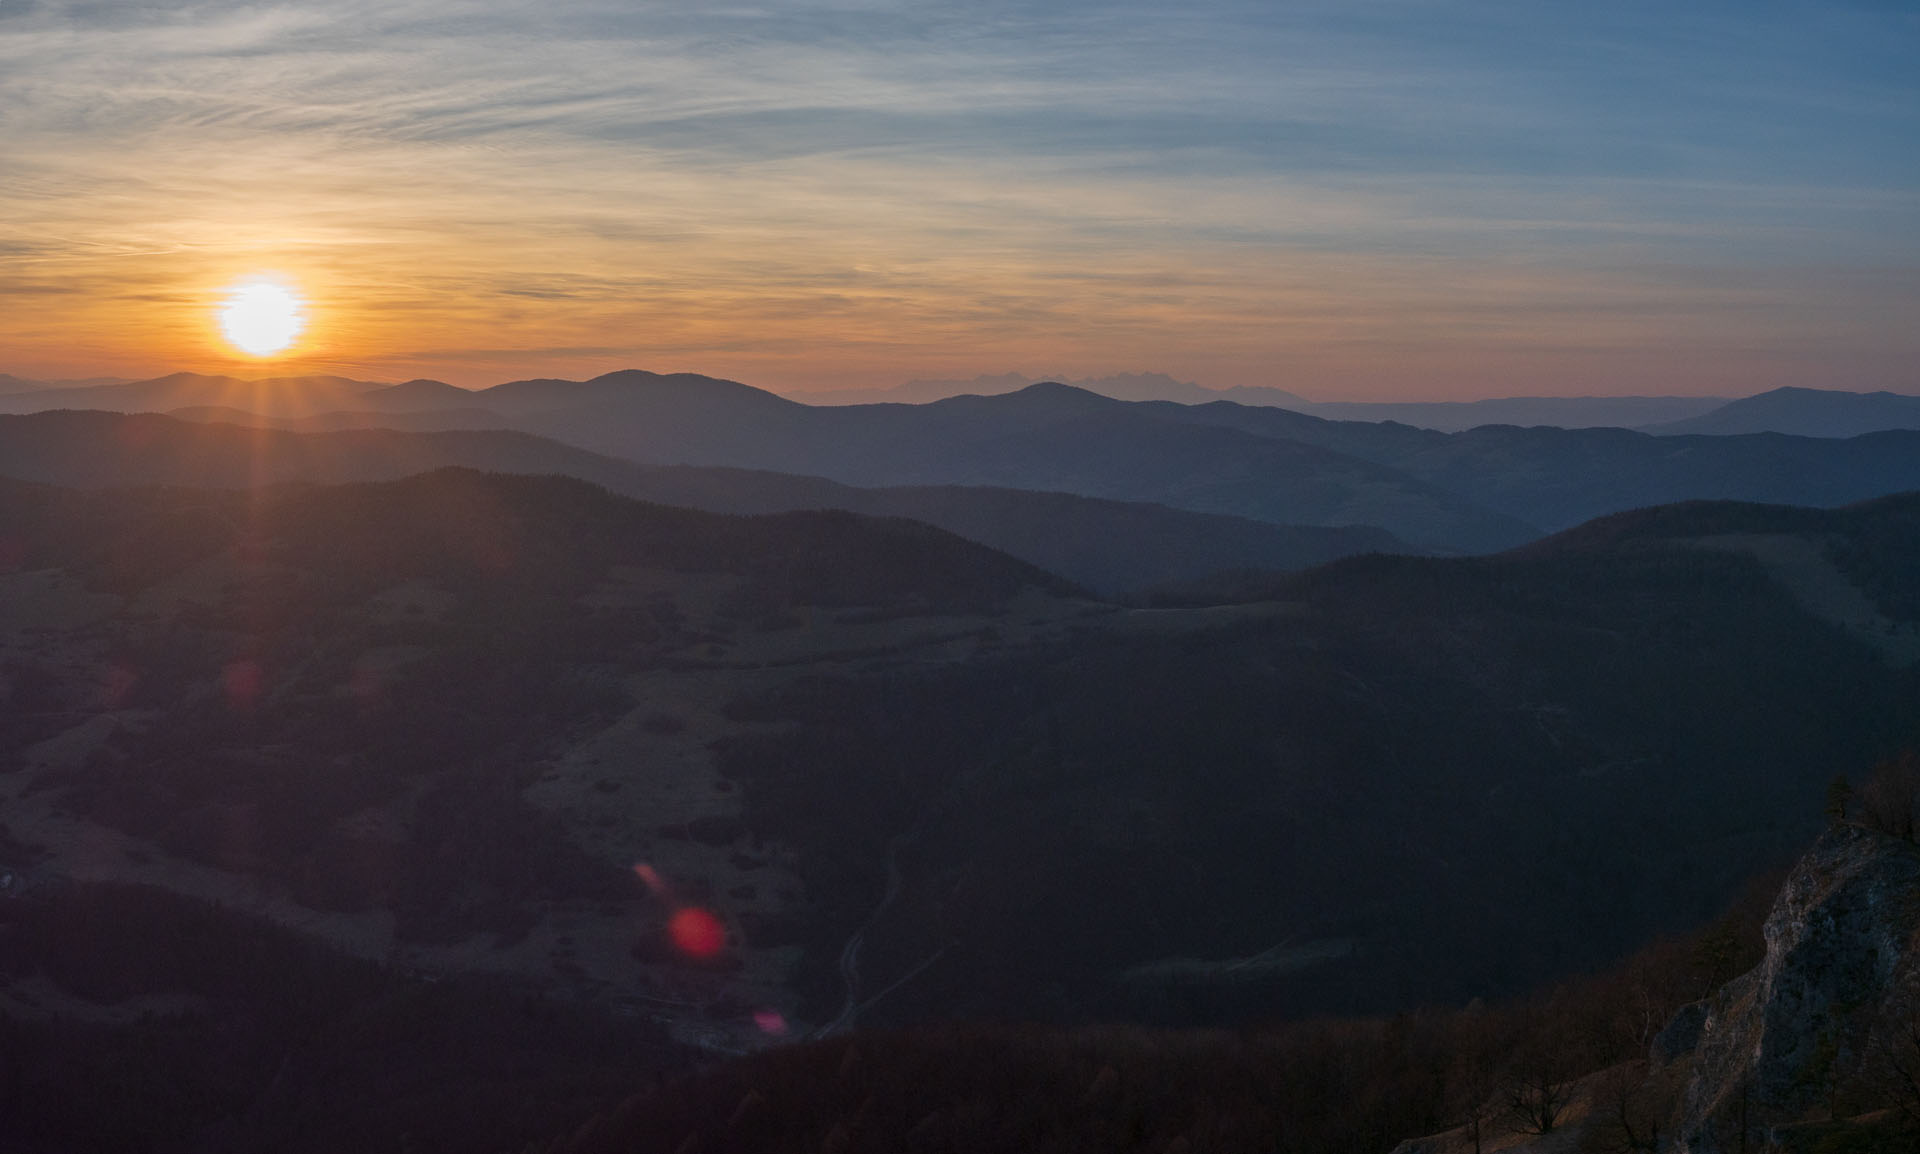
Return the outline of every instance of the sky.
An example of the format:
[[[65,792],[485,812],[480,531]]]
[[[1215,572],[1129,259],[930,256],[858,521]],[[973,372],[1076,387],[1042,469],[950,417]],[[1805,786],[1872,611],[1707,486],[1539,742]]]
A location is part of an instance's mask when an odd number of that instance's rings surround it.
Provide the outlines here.
[[[711,373],[791,392],[1009,371],[1076,378],[1155,370],[1216,387],[1270,385],[1322,400],[1470,399],[1498,395],[1744,394],[1782,385],[1920,390],[1920,3],[1397,0],[982,3],[380,0],[275,3],[0,0],[0,372],[44,379],[172,371],[325,372],[390,381],[425,375],[465,385],[633,368]],[[266,276],[305,298],[307,327],[284,355],[255,359],[226,344],[213,318],[230,286]]]

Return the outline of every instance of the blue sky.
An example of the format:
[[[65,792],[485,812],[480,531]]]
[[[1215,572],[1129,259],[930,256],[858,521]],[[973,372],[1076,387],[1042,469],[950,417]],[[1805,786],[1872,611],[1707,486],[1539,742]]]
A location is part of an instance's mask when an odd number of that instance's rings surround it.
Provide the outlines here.
[[[633,366],[704,371],[794,390],[1012,370],[1078,376],[1153,369],[1214,385],[1272,384],[1323,398],[1463,397],[1516,393],[1748,392],[1781,384],[1920,389],[1920,8],[1906,4],[1199,3],[857,4],[535,3],[77,3],[0,0],[0,371],[48,376],[237,364],[205,321],[226,283],[268,273],[300,288],[314,323],[289,363],[388,379],[425,373],[465,383]]]

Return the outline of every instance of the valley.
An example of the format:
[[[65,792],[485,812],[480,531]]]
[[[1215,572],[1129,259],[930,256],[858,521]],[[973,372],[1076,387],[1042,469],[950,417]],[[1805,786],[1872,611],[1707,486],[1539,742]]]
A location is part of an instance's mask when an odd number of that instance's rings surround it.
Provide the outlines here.
[[[665,1077],[701,1064],[938,1023],[1019,1022],[1071,1031],[1102,1021],[1179,1032],[1521,998],[1708,922],[1754,877],[1782,867],[1819,831],[1823,790],[1920,741],[1920,505],[1910,493],[1828,508],[1700,500],[1617,513],[1486,556],[1413,556],[1377,529],[1287,530],[1326,563],[1258,564],[1264,523],[1066,494],[961,487],[875,488],[728,467],[638,464],[511,431],[314,433],[152,416],[59,412],[0,419],[0,446],[21,480],[0,481],[0,859],[14,932],[0,927],[0,998],[23,1030],[94,1030],[74,1053],[114,1054],[147,1026],[181,1039],[301,1012],[273,985],[223,993],[132,955],[110,984],[80,980],[43,935],[69,923],[114,938],[89,911],[144,901],[211,940],[282,941],[354,998],[403,1016],[434,988],[474,1002],[475,1062],[519,1066],[549,1035],[511,1043],[505,1005],[551,1006],[554,1045],[577,1029],[627,1039],[591,1079]],[[248,1078],[188,1062],[203,1094],[266,1102]],[[1093,546],[1079,582],[1031,562]],[[1362,432],[1305,426],[1354,447]],[[289,1053],[333,1054],[318,1034]],[[556,1132],[530,1113],[525,1140]],[[217,1119],[187,1109],[184,1134]],[[622,1097],[595,1080],[597,1110]]]

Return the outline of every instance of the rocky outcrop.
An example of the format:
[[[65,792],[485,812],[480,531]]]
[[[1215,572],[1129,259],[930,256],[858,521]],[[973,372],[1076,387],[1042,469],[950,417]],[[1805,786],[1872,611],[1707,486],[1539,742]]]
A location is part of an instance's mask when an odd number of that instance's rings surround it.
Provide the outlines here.
[[[1638,1098],[1651,1112],[1635,1125],[1660,1154],[1756,1154],[1769,1150],[1805,1151],[1844,1124],[1827,1121],[1843,1100],[1884,1121],[1897,1112],[1920,1113],[1920,1081],[1894,1093],[1912,1100],[1891,1102],[1882,1074],[1890,1055],[1909,1072],[1920,1076],[1920,847],[1849,824],[1827,831],[1792,870],[1763,927],[1767,950],[1761,964],[1703,1001],[1683,1006],[1651,1042],[1646,1061],[1600,1071],[1566,1085],[1567,1108],[1553,1134],[1539,1137],[1500,1131],[1478,1145],[1483,1154],[1555,1154],[1628,1148],[1604,1128],[1624,1093]],[[1463,1128],[1403,1141],[1391,1154],[1467,1154],[1477,1148]],[[1499,1114],[1498,1097],[1487,1103],[1488,1114]],[[1588,1142],[1588,1129],[1603,1128]]]
[[[1651,1066],[1661,1067],[1693,1054],[1698,1047],[1711,1007],[1708,1001],[1700,1001],[1683,1006],[1651,1042],[1648,1056]]]
[[[1860,1075],[1875,1027],[1913,984],[1920,948],[1920,849],[1852,825],[1826,832],[1791,873],[1765,925],[1766,955],[1760,967],[1723,987],[1709,1002],[1698,1030],[1688,1087],[1678,1122],[1675,1149],[1686,1154],[1726,1154],[1741,1149],[1744,1130],[1749,1150],[1762,1147],[1767,1129],[1805,1117],[1836,1087]],[[1685,1039],[1676,1035],[1668,1048],[1676,1051]],[[1688,1024],[1676,1021],[1680,1035],[1692,1031]]]

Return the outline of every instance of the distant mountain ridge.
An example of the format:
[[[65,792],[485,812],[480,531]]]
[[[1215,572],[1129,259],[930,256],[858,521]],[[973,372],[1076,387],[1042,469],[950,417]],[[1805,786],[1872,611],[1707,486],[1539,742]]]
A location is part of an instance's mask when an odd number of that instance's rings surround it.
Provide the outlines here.
[[[1443,432],[1456,432],[1491,424],[1569,428],[1628,428],[1663,434],[1694,433],[1719,435],[1760,432],[1842,438],[1874,431],[1913,428],[1920,395],[1889,392],[1863,393],[1789,386],[1746,397],[1671,395],[1497,397],[1471,401],[1315,401],[1282,388],[1263,386],[1208,387],[1163,373],[1141,372],[1075,380],[1010,373],[964,379],[918,379],[887,388],[800,390],[775,395],[815,408],[873,404],[925,404],[962,396],[1004,396],[1044,382],[1065,384],[1117,400],[1202,405],[1222,400],[1253,407],[1275,407],[1338,421],[1395,422]],[[247,396],[273,409],[264,415],[291,417],[330,411],[402,412],[442,407],[473,408],[480,394],[491,393],[489,404],[511,412],[578,402],[595,392],[586,386],[633,371],[622,370],[583,382],[540,377],[469,390],[426,378],[395,384],[313,375],[250,379],[182,373],[138,381],[110,377],[43,382],[0,373],[0,412],[25,412],[57,407],[107,408],[119,411],[169,411],[176,408],[228,404],[227,398]],[[715,379],[681,372],[674,379]]]
[[[175,408],[205,405],[227,406],[270,415],[303,415],[345,408],[366,408],[378,406],[377,396],[391,386],[324,375],[281,378],[244,379],[182,372],[144,381],[38,389],[0,396],[0,413],[27,413],[56,409],[96,409],[129,412],[163,412]]]
[[[293,482],[341,483],[390,480],[451,465],[503,473],[566,475],[590,481],[625,496],[713,512],[755,514],[826,508],[923,521],[1010,554],[1090,588],[1111,594],[1248,567],[1290,571],[1363,552],[1409,552],[1406,544],[1374,527],[1287,526],[1137,503],[986,487],[855,488],[822,478],[743,469],[639,465],[519,432],[489,429],[416,433],[377,428],[306,432],[242,424],[99,412],[59,411],[24,416],[0,416],[0,477],[87,488],[157,485],[245,488]],[[218,417],[227,411],[200,410],[200,417]]]
[[[1458,432],[1486,425],[1549,426],[1568,428],[1637,428],[1657,422],[1678,420],[1711,410],[1725,403],[1724,397],[1664,396],[1581,396],[1577,397],[1507,397],[1464,402],[1311,402],[1299,410],[1332,420],[1394,421],[1443,432]]]
[[[25,392],[69,388],[124,384],[129,382],[127,378],[102,377],[79,379],[45,380],[24,378],[0,372],[0,395]]]
[[[1784,387],[1730,402],[1701,415],[1648,427],[1645,431],[1663,435],[1703,434],[1728,435],[1770,432],[1825,438],[1849,438],[1893,429],[1920,430],[1920,396],[1883,392],[1863,393],[1793,387]]]
[[[1466,553],[1500,550],[1609,512],[1683,500],[1720,499],[1831,506],[1920,487],[1920,431],[1882,431],[1846,441],[1781,435],[1657,436],[1621,428],[1484,425],[1452,434],[1391,421],[1335,421],[1272,405],[1118,400],[1073,386],[1049,382],[994,396],[956,396],[924,404],[807,405],[745,384],[692,374],[623,370],[584,381],[534,378],[471,391],[423,380],[392,387],[325,377],[254,383],[181,374],[148,382],[58,393],[59,402],[106,408],[246,410],[301,428],[398,426],[415,430],[509,428],[642,464],[732,467],[818,477],[860,487],[965,485],[1067,493],[1292,525],[1377,526],[1419,550]],[[44,407],[55,394],[0,396],[0,410]]]
[[[993,396],[1020,391],[1037,383],[1061,383],[1123,401],[1168,400],[1191,404],[1227,398],[1248,404],[1268,404],[1296,408],[1314,403],[1284,389],[1265,387],[1239,387],[1217,390],[1160,373],[1126,373],[1097,378],[1078,379],[1007,374],[983,375],[970,379],[918,379],[887,388],[798,392],[791,396],[806,403],[831,406],[874,403],[925,403],[966,395]]]
[[[915,380],[890,388],[801,392],[791,396],[808,404],[832,406],[873,403],[925,403],[962,395],[998,396],[1052,380],[1116,399],[1134,401],[1168,401],[1193,405],[1225,400],[1245,405],[1278,407],[1334,420],[1393,421],[1449,433],[1488,424],[1634,428],[1697,416],[1726,404],[1726,397],[1658,396],[1505,397],[1473,401],[1402,402],[1315,401],[1280,388],[1239,386],[1215,389],[1154,372],[1074,380],[1009,373],[962,380]]]
[[[668,377],[628,370],[581,384],[518,383],[476,393],[479,403],[503,409],[495,397],[512,389],[512,403],[530,407],[534,395],[553,406],[519,416],[516,426],[596,451],[659,464],[717,465],[816,475],[860,486],[954,484],[1058,491],[1292,524],[1380,526],[1418,547],[1474,551],[1502,548],[1538,535],[1532,525],[1479,507],[1386,466],[1307,443],[1165,419],[1159,411],[1063,385],[1045,384],[997,397],[960,396],[924,405],[806,406],[744,385],[683,374]]]

